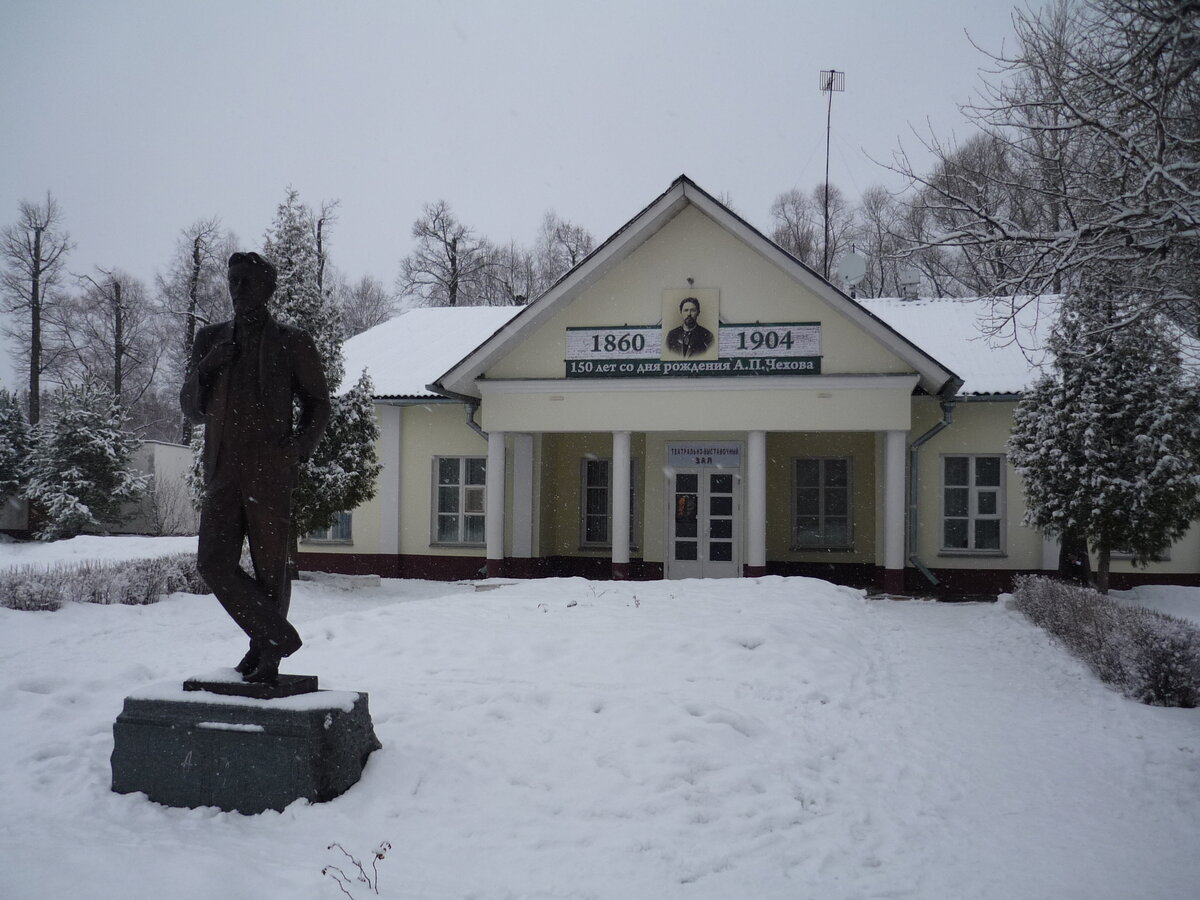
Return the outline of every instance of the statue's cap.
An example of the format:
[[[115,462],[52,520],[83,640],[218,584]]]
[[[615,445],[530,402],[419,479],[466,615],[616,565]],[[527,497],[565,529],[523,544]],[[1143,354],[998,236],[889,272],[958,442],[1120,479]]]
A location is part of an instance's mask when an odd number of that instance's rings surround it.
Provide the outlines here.
[[[262,268],[267,274],[273,290],[277,280],[277,269],[271,262],[254,252],[244,252],[240,251],[232,254],[228,261],[228,267],[232,268],[236,265],[248,265]]]

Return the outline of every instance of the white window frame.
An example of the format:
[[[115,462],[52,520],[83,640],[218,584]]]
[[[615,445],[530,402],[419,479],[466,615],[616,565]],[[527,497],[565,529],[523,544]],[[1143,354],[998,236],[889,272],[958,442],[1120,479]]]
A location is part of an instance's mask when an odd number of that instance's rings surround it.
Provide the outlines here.
[[[581,548],[594,549],[611,548],[612,529],[612,460],[608,457],[589,457],[580,458],[580,508],[579,539]],[[588,540],[587,521],[589,517],[587,502],[589,490],[603,492],[605,499],[605,528],[608,538],[602,541]],[[639,537],[637,507],[637,482],[638,462],[636,458],[630,459],[630,550],[639,550]],[[607,467],[608,474],[607,485],[589,485],[588,480],[588,463],[604,463]]]
[[[939,553],[945,555],[1002,556],[1006,555],[1007,539],[1007,501],[1006,496],[1007,460],[1004,453],[954,453],[941,455],[939,464],[940,504],[939,529]],[[967,524],[967,547],[946,547],[946,524],[949,519],[964,520]],[[983,521],[998,521],[998,547],[981,548],[976,546],[977,524]],[[966,515],[947,516],[947,489],[964,489],[968,491],[968,507]],[[998,460],[998,485],[977,485],[977,462],[984,459]],[[968,459],[967,484],[947,484],[946,477],[948,461],[956,459]],[[988,494],[995,494],[995,513],[980,512],[981,497]]]
[[[798,456],[791,459],[791,491],[790,546],[793,551],[821,551],[830,550],[849,551],[854,549],[854,462],[852,456]],[[800,516],[798,508],[798,492],[800,488],[798,481],[798,468],[801,461],[817,461],[819,468],[818,498],[819,508],[817,515],[822,539],[819,543],[805,544],[800,543],[797,521]],[[826,517],[835,517],[825,511],[825,491],[835,488],[841,490],[843,486],[830,486],[826,484],[826,463],[831,461],[845,462],[847,470],[847,483],[844,487],[846,495],[846,538],[845,542],[831,543],[826,538]]]
[[[431,484],[431,507],[430,546],[458,546],[479,547],[486,546],[485,528],[486,506],[486,456],[467,456],[442,455],[433,457]],[[444,484],[439,481],[443,461],[455,461],[458,467],[457,482]],[[484,475],[482,484],[468,484],[466,480],[469,462],[482,463]],[[452,538],[441,536],[439,529],[440,520],[451,515],[456,516],[456,536]],[[456,488],[456,510],[442,510],[440,501],[442,489]],[[479,519],[479,540],[467,540],[467,519]],[[477,504],[478,508],[469,508]]]
[[[352,513],[343,511],[338,513],[334,524],[324,529],[314,530],[304,537],[304,543],[347,544],[353,544],[353,520]]]
[[[1171,562],[1171,549],[1174,544],[1168,544],[1162,549],[1154,554],[1149,561],[1152,563]],[[1111,561],[1131,561],[1133,558],[1133,553],[1127,549],[1109,551]]]

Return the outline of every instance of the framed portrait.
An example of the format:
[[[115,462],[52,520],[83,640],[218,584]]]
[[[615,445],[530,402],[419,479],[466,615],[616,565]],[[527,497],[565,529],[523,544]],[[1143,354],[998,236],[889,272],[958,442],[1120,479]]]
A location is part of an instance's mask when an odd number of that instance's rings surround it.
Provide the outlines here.
[[[662,320],[661,359],[666,360],[716,360],[719,356],[719,289],[714,288],[702,289],[664,289],[662,297]]]

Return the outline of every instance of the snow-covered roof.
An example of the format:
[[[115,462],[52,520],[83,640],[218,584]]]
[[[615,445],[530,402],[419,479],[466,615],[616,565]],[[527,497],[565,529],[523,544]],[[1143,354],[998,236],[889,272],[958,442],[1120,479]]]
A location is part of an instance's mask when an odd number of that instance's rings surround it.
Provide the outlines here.
[[[350,389],[365,368],[373,380],[373,396],[391,398],[427,398],[435,396],[426,386],[483,342],[524,307],[445,307],[411,309],[346,341],[344,345],[345,375],[341,390]]]
[[[981,298],[945,298],[910,300],[884,298],[857,300],[861,306],[964,380],[962,395],[1017,394],[1030,386],[1039,374],[1036,364],[1042,359],[1045,338],[1053,319],[1053,300],[1024,305],[1017,319],[1020,341],[1013,341],[1011,328],[989,337],[987,326],[992,320],[992,303]],[[348,340],[344,346],[347,373],[341,388],[348,389],[365,368],[371,375],[376,397],[417,399],[435,397],[426,387],[508,323],[524,307],[415,308]]]
[[[1039,364],[1046,359],[1045,343],[1053,323],[1057,306],[1056,298],[1018,298],[1015,325],[1007,323],[996,332],[995,327],[1009,308],[1007,298],[996,307],[986,298],[938,298],[907,300],[891,298],[859,299],[858,303],[961,377],[965,383],[958,393],[967,395],[1016,394],[1030,387],[1040,374]]]

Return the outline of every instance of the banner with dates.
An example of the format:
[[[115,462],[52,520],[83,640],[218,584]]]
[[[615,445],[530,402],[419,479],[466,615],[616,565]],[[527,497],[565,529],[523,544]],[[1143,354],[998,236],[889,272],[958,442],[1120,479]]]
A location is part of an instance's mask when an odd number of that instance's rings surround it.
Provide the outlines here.
[[[661,328],[657,326],[585,327],[568,328],[566,334],[566,377],[630,377],[728,375],[770,376],[779,375],[819,375],[821,370],[820,323],[790,323],[723,324],[718,327],[718,359],[694,360],[664,357]]]

